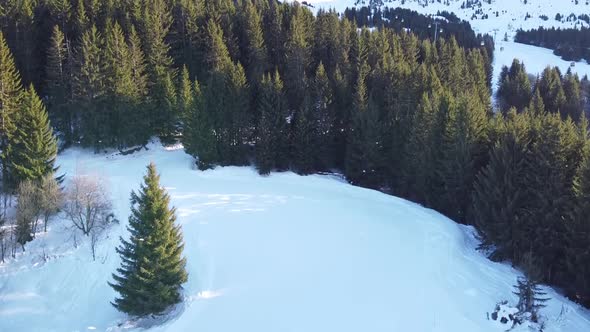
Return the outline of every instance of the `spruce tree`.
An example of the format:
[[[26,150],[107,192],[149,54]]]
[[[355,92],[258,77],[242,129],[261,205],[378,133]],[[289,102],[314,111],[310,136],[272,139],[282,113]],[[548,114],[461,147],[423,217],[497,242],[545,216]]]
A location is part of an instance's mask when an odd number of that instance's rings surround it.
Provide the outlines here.
[[[186,259],[182,257],[184,245],[180,226],[176,225],[175,209],[169,207],[170,197],[160,185],[160,177],[157,173],[155,164],[151,163],[147,168],[147,173],[144,177],[144,182],[141,186],[139,192],[132,192],[131,197],[132,206],[128,229],[131,235],[128,240],[121,238],[121,245],[116,249],[122,259],[122,265],[113,276],[114,282],[108,284],[119,293],[119,297],[112,304],[119,310],[133,316],[142,316],[161,313],[169,307],[181,301],[181,285],[186,282],[188,276],[185,269]]]
[[[64,35],[56,24],[53,29],[50,45],[47,57],[46,73],[47,77],[47,88],[49,97],[48,106],[51,117],[55,120],[54,124],[62,134],[65,144],[68,145],[72,143],[72,134],[71,129],[72,123],[71,108],[69,104],[71,101],[71,74],[70,72],[72,59],[68,57],[68,52],[66,40]]]
[[[314,166],[314,158],[319,145],[316,145],[315,135],[314,124],[312,120],[310,120],[313,106],[309,96],[306,95],[301,109],[297,112],[295,116],[294,131],[292,143],[293,152],[292,159],[292,166],[295,172],[302,175],[312,174],[316,170]],[[322,142],[319,144],[326,144],[326,142]]]
[[[366,77],[368,69],[368,65],[364,61],[359,64],[360,68],[358,70],[357,79],[355,83],[351,118],[353,119],[350,130],[348,134],[345,162],[345,173],[349,181],[354,184],[360,184],[363,171],[363,155],[365,147],[363,142],[362,121],[363,116],[367,111],[368,95],[367,97]]]
[[[264,73],[267,65],[267,51],[264,38],[261,19],[260,15],[255,6],[251,0],[245,0],[243,6],[244,8],[240,11],[241,15],[242,37],[241,53],[243,54],[245,68],[249,82],[255,82],[261,79],[262,74]]]
[[[256,165],[259,173],[265,175],[270,173],[273,169],[283,170],[288,167],[288,160],[287,113],[287,109],[283,92],[283,85],[279,73],[275,72],[273,76],[266,74],[261,83],[261,92],[258,97],[257,104],[257,111],[259,115],[259,121],[257,129],[256,158]]]
[[[16,129],[11,139],[10,162],[9,168],[12,176],[11,177],[15,186],[25,180],[40,181],[44,176],[55,173],[54,165],[57,153],[57,143],[44,106],[31,85],[24,95],[19,116],[16,123]]]
[[[176,77],[176,72],[172,66],[173,61],[169,54],[170,48],[166,41],[172,21],[170,10],[165,0],[146,0],[144,6],[140,24],[148,67],[150,94],[150,105],[149,118],[152,130],[156,134],[165,142],[171,142],[177,134],[177,127],[178,113],[176,107],[176,91],[175,87]]]
[[[494,246],[493,258],[501,260],[508,259],[517,262],[520,258],[518,248],[522,248],[523,224],[526,213],[527,195],[527,184],[525,178],[527,169],[528,147],[530,139],[528,115],[517,115],[514,107],[507,115],[508,119],[502,126],[499,140],[490,152],[490,159],[488,165],[478,174],[474,187],[470,220],[481,232],[484,246]]]
[[[556,68],[547,67],[543,72],[537,84],[547,112],[552,113],[560,112],[565,103],[565,94],[561,80],[561,76],[559,70]]]
[[[435,136],[435,122],[440,109],[441,101],[441,97],[435,93],[424,93],[421,103],[417,109],[413,119],[412,128],[404,153],[404,165],[402,171],[402,188],[398,189],[404,196],[414,201],[425,204],[430,200],[428,198],[433,191],[433,185],[438,177],[436,173],[437,165],[440,160],[440,154],[441,137]]]
[[[580,134],[581,138],[584,142],[581,149],[584,157],[583,161],[577,171],[574,187],[576,198],[576,205],[572,222],[568,224],[567,259],[569,278],[573,282],[567,286],[568,291],[575,295],[580,302],[585,305],[590,305],[590,251],[587,249],[590,248],[590,145],[588,139],[588,122],[584,116],[580,124]]]
[[[178,108],[181,118],[185,119],[186,117],[194,106],[194,93],[193,86],[190,79],[188,69],[185,65],[183,68],[180,76],[178,92]]]
[[[436,207],[450,217],[459,222],[465,222],[468,207],[475,178],[479,171],[485,164],[488,141],[487,125],[488,121],[485,107],[480,102],[478,96],[466,94],[460,97],[455,108],[451,111],[449,123],[445,131],[443,150],[443,158],[439,173],[444,185],[444,192]]]
[[[304,97],[307,81],[306,68],[308,68],[310,61],[310,44],[308,40],[311,33],[308,29],[307,22],[307,16],[311,12],[304,10],[300,5],[294,5],[292,9],[291,19],[285,49],[286,47],[285,58],[285,94],[291,109],[299,109]]]
[[[544,114],[546,110],[544,102],[540,92],[539,88],[537,87],[534,92],[531,100],[528,107],[529,112],[535,115],[539,116]]]
[[[312,143],[315,147],[313,155],[314,169],[319,170],[328,170],[333,164],[334,157],[333,146],[334,141],[333,124],[334,120],[333,109],[333,93],[323,63],[320,62],[316,71],[315,76],[311,82],[310,86],[311,100],[311,111],[309,115],[313,130]]]
[[[77,54],[77,69],[73,81],[73,86],[76,105],[80,111],[81,124],[74,124],[74,139],[79,135],[75,132],[79,130],[84,132],[82,144],[99,148],[101,145],[101,126],[106,120],[103,116],[104,101],[107,94],[107,88],[105,79],[106,69],[103,49],[104,41],[96,26],[92,26],[82,36]]]
[[[0,144],[2,167],[2,178],[6,188],[11,181],[8,171],[11,163],[10,158],[10,143],[13,134],[16,129],[15,122],[20,108],[21,100],[23,93],[21,83],[21,79],[15,65],[14,60],[2,33],[0,31],[0,86],[2,87],[0,90]]]

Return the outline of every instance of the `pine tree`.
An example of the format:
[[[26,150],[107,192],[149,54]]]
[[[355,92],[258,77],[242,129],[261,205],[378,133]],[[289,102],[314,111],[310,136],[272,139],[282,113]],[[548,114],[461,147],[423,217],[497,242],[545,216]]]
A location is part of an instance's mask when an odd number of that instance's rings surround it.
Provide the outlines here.
[[[292,145],[293,149],[292,166],[297,173],[301,175],[305,175],[313,173],[316,170],[314,166],[314,158],[316,155],[316,149],[319,147],[315,144],[315,130],[313,120],[310,120],[312,113],[313,105],[309,97],[306,94],[302,107],[295,116],[294,132]],[[326,144],[326,142],[322,142],[319,144]]]
[[[307,81],[306,68],[308,68],[310,61],[310,44],[308,39],[311,34],[307,25],[309,12],[297,5],[292,8],[292,14],[286,43],[285,62],[285,94],[291,109],[299,109],[304,97]]]
[[[134,316],[142,316],[161,313],[167,308],[181,301],[181,285],[186,282],[188,276],[185,269],[186,259],[182,257],[183,248],[181,228],[176,223],[175,208],[169,208],[170,199],[168,195],[160,185],[160,178],[153,163],[147,167],[147,173],[144,177],[144,182],[138,193],[132,192],[131,197],[132,209],[128,229],[130,233],[129,240],[121,238],[121,245],[116,249],[122,259],[122,265],[113,276],[114,282],[109,284],[120,294],[112,304],[119,310]]]
[[[560,71],[556,68],[547,67],[543,72],[540,79],[537,84],[547,112],[552,113],[556,113],[560,112],[565,103],[565,94],[562,86]]]
[[[429,197],[435,191],[434,185],[437,181],[438,175],[436,174],[437,166],[441,158],[441,148],[442,138],[435,134],[441,131],[435,131],[436,121],[438,119],[443,120],[438,116],[441,111],[441,97],[435,93],[424,93],[422,100],[417,110],[413,120],[412,127],[404,153],[404,165],[402,171],[402,186],[401,190],[402,195],[414,201],[425,204],[431,203]]]
[[[311,112],[309,115],[313,130],[312,143],[315,148],[313,155],[314,169],[319,170],[328,170],[334,163],[334,157],[333,146],[334,140],[333,125],[334,119],[332,107],[333,107],[333,93],[323,63],[320,62],[316,71],[315,76],[310,85],[311,101]]]
[[[273,76],[266,74],[261,83],[261,92],[258,97],[257,104],[257,111],[259,115],[256,149],[256,165],[259,173],[264,175],[268,174],[274,169],[283,170],[288,167],[288,158],[287,123],[287,109],[283,92],[283,84],[278,72],[275,72]]]
[[[204,25],[205,11],[205,1],[201,0],[179,0],[175,2],[173,10],[173,24],[171,28],[171,43],[172,53],[177,63],[183,63],[187,68],[191,77],[197,74],[203,74],[205,69],[202,51],[202,32],[201,30]]]
[[[566,287],[582,304],[586,305],[590,304],[590,251],[587,249],[590,248],[590,144],[588,136],[588,122],[584,116],[579,124],[580,132],[580,138],[583,143],[581,149],[584,158],[577,171],[576,178],[574,184],[574,190],[576,197],[576,205],[572,222],[568,224],[567,259],[569,277],[573,282]]]
[[[2,177],[5,187],[12,181],[9,177],[8,169],[11,162],[10,157],[10,143],[13,134],[16,129],[15,122],[17,114],[19,110],[22,96],[23,95],[20,76],[15,66],[14,60],[2,33],[0,31],[0,86],[2,87],[0,90],[0,144],[2,167]]]
[[[531,145],[526,174],[528,202],[525,223],[527,228],[522,236],[526,245],[520,250],[521,254],[527,251],[531,251],[543,269],[540,279],[547,282],[555,282],[561,279],[565,274],[566,264],[563,252],[566,235],[566,226],[570,221],[575,201],[573,185],[576,170],[580,163],[579,155],[576,151],[578,147],[578,130],[571,120],[562,121],[559,114],[552,114],[541,118],[533,133],[535,138]]]
[[[563,107],[561,110],[562,119],[563,118],[569,117],[575,121],[579,120],[584,110],[583,105],[581,93],[580,81],[577,74],[572,74],[570,70],[564,77],[563,87],[565,96],[565,102]]]
[[[82,141],[83,144],[97,148],[101,146],[101,126],[106,120],[103,116],[102,110],[104,106],[103,103],[107,94],[107,88],[105,80],[106,69],[103,48],[104,41],[96,26],[93,26],[83,34],[77,54],[77,70],[73,82],[75,101],[81,113],[78,117],[82,120],[78,128],[77,122],[73,127],[78,130],[84,133]],[[77,136],[76,131],[73,136]]]
[[[539,88],[537,87],[534,92],[530,103],[528,107],[529,112],[530,112],[535,115],[539,116],[544,114],[546,110],[544,102],[540,92]]]
[[[351,128],[348,134],[347,141],[347,145],[345,161],[345,173],[350,182],[354,184],[360,184],[363,171],[362,165],[364,160],[363,154],[366,147],[363,142],[362,121],[363,116],[367,111],[368,100],[366,82],[366,77],[368,69],[368,65],[364,61],[359,64],[359,67],[354,92],[352,110],[352,121]]]
[[[513,293],[518,296],[519,300],[517,304],[518,313],[516,314],[518,320],[520,320],[529,319],[533,322],[539,322],[539,310],[546,307],[546,302],[550,300],[547,296],[546,298],[547,293],[542,290],[539,283],[537,269],[534,265],[532,255],[529,251],[526,256],[525,261],[525,271],[526,275],[517,279],[517,284],[514,286],[515,290]],[[530,314],[530,318],[526,316]]]
[[[530,103],[531,95],[531,84],[526,71],[524,64],[516,59],[515,58],[510,68],[504,67],[502,71],[497,95],[500,101],[503,112],[507,112],[510,108],[515,107],[520,113]]]
[[[488,121],[485,107],[480,102],[478,96],[472,95],[464,95],[459,97],[456,107],[451,110],[449,123],[446,128],[443,149],[443,158],[439,173],[444,185],[444,192],[436,207],[450,217],[459,222],[465,222],[468,207],[475,178],[479,171],[486,163],[485,159],[488,145],[487,128]]]
[[[77,0],[77,1],[74,26],[75,35],[80,36],[86,31],[89,25],[89,21],[84,2],[84,0]]]
[[[241,15],[242,39],[241,53],[243,55],[248,81],[252,83],[260,80],[262,75],[265,71],[267,64],[267,50],[265,44],[261,19],[260,15],[255,6],[250,0],[245,0],[243,6],[244,8],[240,11]]]
[[[499,140],[490,152],[490,160],[488,164],[477,176],[474,188],[470,221],[482,232],[483,246],[494,246],[493,258],[501,260],[509,259],[515,262],[520,260],[519,249],[525,247],[522,243],[525,228],[523,224],[525,216],[527,203],[527,184],[525,180],[525,176],[527,169],[528,147],[530,140],[528,115],[517,115],[514,107],[507,115],[507,120],[502,126]]]
[[[150,94],[150,107],[149,118],[152,130],[165,142],[171,142],[177,134],[177,127],[178,113],[176,107],[176,93],[175,89],[176,73],[172,66],[173,61],[169,54],[170,48],[166,41],[172,21],[170,10],[165,0],[146,0],[144,6],[141,21],[141,30],[143,38],[148,67]]]
[[[69,58],[69,54],[65,37],[57,25],[54,26],[47,58],[46,75],[47,73],[47,89],[49,97],[48,108],[53,119],[55,119],[55,125],[63,136],[66,145],[72,144],[72,117],[70,104],[72,95],[71,86],[71,63],[73,59]]]
[[[247,93],[249,92],[244,69],[241,64],[237,63],[228,68],[229,72],[225,73],[226,81],[226,93],[227,103],[221,114],[221,123],[222,127],[228,130],[221,130],[220,143],[220,156],[223,165],[246,165],[248,160],[247,153],[247,143],[251,135],[251,125],[252,121],[249,106]]]
[[[194,93],[193,86],[189,77],[188,67],[184,66],[183,67],[180,77],[178,92],[178,107],[179,113],[183,119],[189,114],[194,106]]]
[[[284,45],[283,32],[283,16],[281,12],[281,3],[270,1],[264,12],[263,23],[264,27],[263,32],[265,36],[264,39],[265,39],[269,56],[269,68],[277,68],[283,64]]]
[[[24,95],[21,111],[16,123],[17,128],[11,140],[10,158],[11,162],[9,168],[12,175],[10,178],[14,181],[14,189],[18,183],[28,180],[39,182],[45,176],[49,174],[53,174],[55,170],[54,165],[57,153],[57,143],[44,106],[31,85]]]

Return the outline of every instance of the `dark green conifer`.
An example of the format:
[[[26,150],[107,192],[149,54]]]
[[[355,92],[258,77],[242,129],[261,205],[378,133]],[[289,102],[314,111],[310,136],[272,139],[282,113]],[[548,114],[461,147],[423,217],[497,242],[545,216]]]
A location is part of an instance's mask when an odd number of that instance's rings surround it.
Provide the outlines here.
[[[121,245],[116,249],[122,260],[122,265],[113,276],[114,282],[109,284],[119,293],[119,297],[112,304],[119,310],[133,316],[142,316],[161,313],[169,307],[181,301],[181,285],[186,282],[188,276],[185,268],[186,260],[183,256],[183,244],[181,228],[176,223],[175,209],[169,207],[170,198],[166,192],[160,185],[160,178],[153,163],[147,167],[147,173],[144,177],[144,181],[138,193],[132,191],[131,198],[132,206],[128,229],[131,235],[128,240],[121,238]]]
[[[10,155],[12,135],[16,129],[16,118],[21,106],[21,99],[23,95],[20,76],[15,65],[14,60],[2,33],[0,31],[0,86],[2,87],[0,90],[0,150],[2,151],[0,155],[2,163],[2,178],[6,191],[12,181],[8,170],[11,163]]]
[[[45,176],[49,174],[53,174],[55,170],[54,165],[57,153],[57,143],[44,106],[31,85],[24,95],[20,112],[16,122],[16,130],[11,138],[10,163],[9,168],[15,189],[19,182],[27,180],[38,182]]]

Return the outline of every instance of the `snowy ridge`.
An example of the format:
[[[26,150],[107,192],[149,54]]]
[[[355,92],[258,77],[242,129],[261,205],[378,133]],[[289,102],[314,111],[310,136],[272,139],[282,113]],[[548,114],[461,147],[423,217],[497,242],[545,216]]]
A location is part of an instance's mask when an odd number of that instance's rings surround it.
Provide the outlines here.
[[[288,172],[261,177],[249,167],[226,167],[204,172],[192,170],[190,157],[178,148],[166,149],[154,142],[148,149],[128,156],[96,154],[77,149],[66,150],[57,160],[66,174],[99,174],[108,184],[120,225],[116,225],[99,245],[97,262],[92,261],[87,240],[79,237],[76,249],[66,220],[53,220],[49,233],[40,235],[27,246],[27,252],[0,266],[0,331],[170,331],[310,331],[409,331],[504,331],[509,327],[487,318],[499,301],[507,300],[514,305],[516,299],[511,289],[519,272],[504,264],[493,263],[475,250],[478,243],[471,227],[460,226],[436,212],[407,201],[370,190],[354,187],[328,176],[315,175],[303,177]],[[114,250],[120,236],[126,236],[125,227],[129,210],[129,192],[138,187],[146,165],[153,160],[162,174],[161,181],[169,192],[184,234],[189,280],[184,287],[185,300],[165,317],[137,321],[128,319],[109,304],[116,294],[107,284],[120,261]],[[542,312],[547,318],[546,331],[590,331],[590,313],[548,289],[551,300]],[[523,325],[514,331],[529,331]]]

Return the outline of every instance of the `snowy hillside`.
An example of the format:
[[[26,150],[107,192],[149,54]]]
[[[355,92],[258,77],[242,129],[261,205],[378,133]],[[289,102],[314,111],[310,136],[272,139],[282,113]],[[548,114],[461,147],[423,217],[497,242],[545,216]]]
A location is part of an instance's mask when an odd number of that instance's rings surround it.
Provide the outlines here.
[[[411,9],[423,14],[435,15],[440,11],[454,12],[459,18],[470,22],[476,33],[489,34],[495,37],[496,45],[493,86],[495,87],[502,66],[511,64],[514,57],[524,61],[528,72],[535,74],[539,73],[547,66],[559,66],[564,73],[570,67],[570,63],[553,54],[551,50],[538,47],[524,45],[512,42],[514,35],[518,29],[527,30],[540,27],[573,28],[584,26],[589,27],[588,23],[577,16],[590,13],[590,3],[585,0],[452,0],[384,0],[384,5],[390,7],[399,7]],[[320,8],[334,8],[341,13],[345,8],[354,6],[355,0],[307,0],[307,2],[313,4],[316,10]],[[579,62],[571,69],[581,76],[590,75],[590,65],[585,62]],[[561,16],[560,21],[556,20],[557,13]],[[466,6],[467,2],[476,4],[471,6]],[[365,0],[365,4],[369,4],[369,0]],[[504,41],[504,37],[508,37],[508,41]],[[576,15],[576,20],[570,15]]]
[[[517,301],[511,290],[518,273],[507,265],[492,263],[474,249],[477,244],[470,228],[460,226],[437,213],[401,199],[349,185],[336,178],[325,176],[301,177],[288,172],[261,178],[252,168],[228,167],[202,172],[191,169],[191,159],[180,149],[167,149],[152,143],[149,150],[126,156],[93,154],[75,148],[60,154],[58,161],[66,174],[98,174],[108,185],[120,222],[100,244],[97,261],[92,261],[87,241],[76,248],[67,220],[54,220],[48,234],[40,234],[18,258],[0,266],[0,331],[134,331],[138,326],[149,327],[148,331],[269,331],[372,331],[466,331],[505,331],[507,327],[486,318],[500,300]],[[171,196],[184,232],[189,280],[185,287],[185,301],[163,322],[130,322],[109,304],[116,294],[107,284],[120,261],[114,250],[120,234],[125,237],[130,191],[138,187],[146,165],[153,160],[162,174],[161,180]],[[552,299],[541,313],[547,317],[546,331],[590,331],[590,313],[548,290]],[[516,331],[529,331],[523,326]]]

